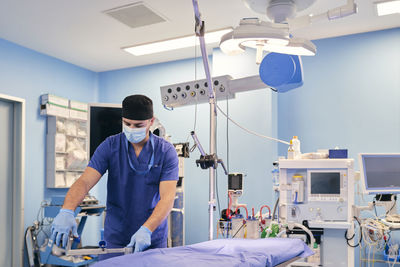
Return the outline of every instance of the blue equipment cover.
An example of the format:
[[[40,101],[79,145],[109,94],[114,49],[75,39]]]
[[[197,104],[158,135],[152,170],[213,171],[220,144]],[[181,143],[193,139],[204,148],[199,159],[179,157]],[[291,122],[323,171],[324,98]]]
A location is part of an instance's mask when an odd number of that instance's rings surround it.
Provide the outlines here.
[[[152,249],[147,251],[116,257],[96,263],[93,267],[126,266],[158,266],[162,267],[167,266],[186,267],[203,266],[212,267],[229,266],[233,267],[238,266],[268,267],[277,265],[297,257],[305,258],[314,254],[310,248],[300,239],[280,238],[270,238],[266,239],[219,239],[181,247]]]

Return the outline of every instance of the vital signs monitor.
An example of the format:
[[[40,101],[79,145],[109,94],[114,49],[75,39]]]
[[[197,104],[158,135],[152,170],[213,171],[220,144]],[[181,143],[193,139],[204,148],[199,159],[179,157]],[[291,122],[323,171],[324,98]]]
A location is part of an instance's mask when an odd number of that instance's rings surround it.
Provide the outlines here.
[[[385,154],[381,153],[360,153],[359,156],[359,160],[361,177],[364,187],[364,192],[367,194],[400,194],[400,153]]]

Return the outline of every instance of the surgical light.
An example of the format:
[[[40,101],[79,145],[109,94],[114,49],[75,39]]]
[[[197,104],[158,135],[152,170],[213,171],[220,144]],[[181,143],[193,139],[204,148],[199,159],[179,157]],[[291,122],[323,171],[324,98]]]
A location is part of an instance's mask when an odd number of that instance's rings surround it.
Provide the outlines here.
[[[234,55],[239,54],[245,51],[245,47],[253,48],[257,49],[257,64],[262,60],[262,51],[275,52],[284,54],[301,55],[306,55],[308,56],[315,55],[316,51],[315,45],[311,42],[305,39],[297,38],[290,38],[288,24],[283,24],[264,22],[254,18],[249,19],[242,19],[238,27],[233,30],[233,31],[226,34],[221,38],[220,47],[223,52],[229,55]]]
[[[188,36],[182,37],[166,40],[144,44],[137,45],[128,47],[123,47],[122,49],[129,53],[130,53],[136,56],[146,55],[184,48],[192,47],[195,45],[196,37],[195,35]],[[221,37],[228,32],[232,31],[232,27],[223,29],[211,32],[205,33],[205,42],[208,44],[218,43]]]
[[[242,19],[238,27],[221,37],[220,46],[221,50],[225,53],[230,55],[234,55],[239,54],[245,51],[245,47],[257,48],[255,47],[268,44],[275,45],[279,45],[283,46],[289,44],[289,30],[287,25],[279,24],[274,24],[267,22],[263,22],[256,18],[249,19]]]
[[[379,16],[381,16],[393,14],[399,14],[400,12],[400,0],[395,0],[397,1],[385,1],[375,2],[376,7],[378,15]]]

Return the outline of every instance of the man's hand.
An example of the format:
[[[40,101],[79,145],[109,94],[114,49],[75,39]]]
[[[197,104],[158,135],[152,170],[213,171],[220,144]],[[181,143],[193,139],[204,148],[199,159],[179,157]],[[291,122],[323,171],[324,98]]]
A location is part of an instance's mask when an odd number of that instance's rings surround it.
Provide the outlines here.
[[[135,246],[134,250],[135,254],[137,252],[143,251],[148,248],[151,244],[151,236],[152,232],[145,226],[141,226],[138,231],[134,234],[132,235],[130,243],[126,246],[129,247]]]
[[[72,210],[66,209],[61,209],[60,211],[53,221],[51,229],[52,233],[51,239],[56,241],[56,245],[60,247],[60,242],[62,237],[62,243],[63,247],[65,247],[68,241],[69,236],[70,232],[76,237],[78,237],[76,220],[75,219],[75,214]]]

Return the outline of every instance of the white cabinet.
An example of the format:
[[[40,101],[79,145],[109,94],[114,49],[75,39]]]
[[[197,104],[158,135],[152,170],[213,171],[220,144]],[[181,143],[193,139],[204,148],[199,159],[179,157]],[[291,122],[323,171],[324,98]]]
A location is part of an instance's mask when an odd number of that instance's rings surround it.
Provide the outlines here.
[[[47,160],[46,175],[46,184],[48,188],[68,188],[78,179],[85,169],[88,163],[87,156],[87,121],[83,119],[69,118],[54,116],[47,116],[47,133],[46,137],[47,141],[46,156]]]

